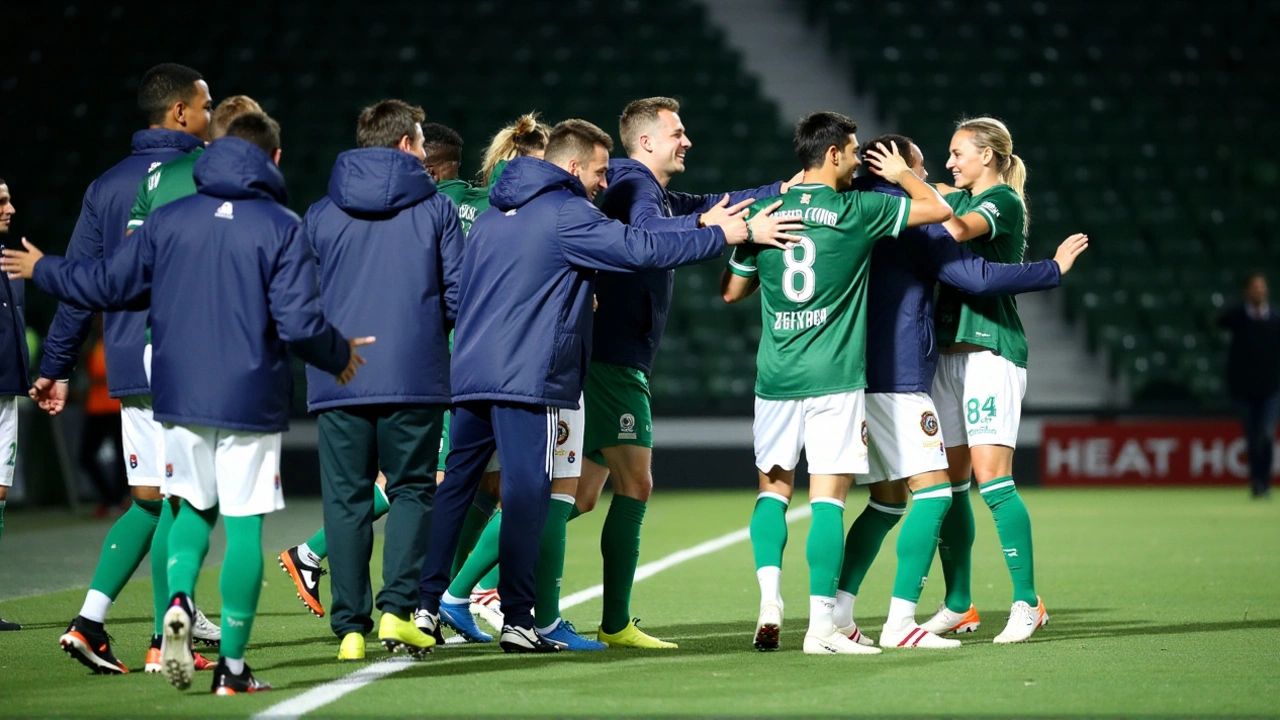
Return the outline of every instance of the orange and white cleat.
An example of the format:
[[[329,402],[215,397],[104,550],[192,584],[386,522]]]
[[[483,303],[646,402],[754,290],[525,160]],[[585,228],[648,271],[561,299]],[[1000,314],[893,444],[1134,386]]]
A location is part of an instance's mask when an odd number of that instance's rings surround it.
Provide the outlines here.
[[[161,637],[153,637],[152,643],[146,654],[144,665],[144,672],[150,674],[158,674],[162,672],[163,666],[161,651]],[[216,667],[216,663],[207,659],[199,653],[193,653],[194,666],[196,671],[207,671],[212,670]]]
[[[938,635],[943,635],[949,633],[971,633],[976,631],[981,623],[980,618],[975,606],[971,603],[967,611],[963,613],[957,613],[948,609],[945,604],[940,605],[938,612],[926,622],[920,624],[921,628],[928,632]]]
[[[480,618],[493,627],[496,632],[501,633],[504,625],[504,618],[501,607],[501,601],[496,589],[482,590],[476,587],[470,595],[470,610],[472,614]]]
[[[298,547],[293,547],[281,553],[278,558],[279,567],[291,577],[295,585],[297,595],[312,613],[319,617],[323,617],[326,611],[320,599],[319,578],[327,573],[320,566],[308,562],[299,552]]]
[[[1028,640],[1036,630],[1048,624],[1049,618],[1041,598],[1037,595],[1037,605],[1034,609],[1024,601],[1015,602],[1012,607],[1006,628],[992,641],[997,644],[1003,644],[1024,642]]]
[[[59,641],[61,649],[96,674],[127,674],[130,670],[115,657],[110,646],[110,639],[100,623],[90,621],[78,616],[71,622]]]

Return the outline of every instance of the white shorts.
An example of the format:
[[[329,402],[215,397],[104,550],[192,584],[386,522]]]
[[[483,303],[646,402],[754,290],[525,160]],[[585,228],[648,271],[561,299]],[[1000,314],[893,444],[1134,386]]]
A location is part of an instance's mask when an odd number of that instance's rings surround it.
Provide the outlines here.
[[[931,394],[940,418],[945,447],[987,445],[1015,447],[1020,420],[1022,400],[1026,390],[1026,370],[989,351],[940,355]]]
[[[554,456],[552,478],[556,479],[581,477],[581,463],[584,438],[585,410],[582,399],[577,410],[560,408],[557,441]],[[485,473],[498,472],[502,469],[496,451],[485,468]]]
[[[156,487],[165,488],[165,452],[164,427],[154,420],[150,395],[132,395],[121,398],[122,441],[127,478],[129,486]]]
[[[166,425],[164,435],[166,442],[166,494],[184,499],[199,510],[208,510],[216,507],[223,516],[240,517],[266,514],[284,508],[279,472],[282,441],[282,433],[236,432],[202,426]]]
[[[806,453],[808,469],[811,474],[851,474],[868,472],[867,427],[864,389],[856,391],[795,400],[769,400],[756,397],[753,430],[756,465],[759,470],[766,473],[776,466],[788,471],[796,469],[802,448]]]
[[[866,412],[869,431],[869,473],[856,476],[856,485],[866,485],[891,480],[897,480],[937,470],[946,470],[948,465],[937,413],[933,402],[928,394],[921,392],[902,392],[898,393],[871,393],[866,396]]]
[[[3,454],[4,465],[0,472],[0,487],[12,487],[18,448],[19,413],[17,396],[0,397],[0,450]]]

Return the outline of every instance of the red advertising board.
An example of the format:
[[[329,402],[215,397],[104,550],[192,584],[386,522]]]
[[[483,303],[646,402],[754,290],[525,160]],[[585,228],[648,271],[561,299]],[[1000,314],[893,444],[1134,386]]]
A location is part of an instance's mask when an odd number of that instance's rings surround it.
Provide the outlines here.
[[[1196,485],[1239,484],[1248,480],[1248,467],[1242,428],[1237,422],[1215,420],[1196,421],[1045,422],[1042,430],[1041,455],[1041,484],[1052,486],[1164,485]],[[1278,476],[1277,469],[1273,463],[1272,476]]]

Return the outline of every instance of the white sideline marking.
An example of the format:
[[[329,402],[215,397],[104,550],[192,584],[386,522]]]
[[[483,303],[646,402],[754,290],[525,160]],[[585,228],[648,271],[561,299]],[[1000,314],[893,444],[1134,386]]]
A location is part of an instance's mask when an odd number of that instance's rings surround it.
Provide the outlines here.
[[[407,657],[398,656],[372,664],[345,676],[278,703],[253,716],[253,720],[272,718],[297,718],[327,705],[379,679],[412,667],[419,662]],[[677,565],[712,553],[749,539],[749,528],[743,528],[682,550],[636,568],[635,581],[638,582]],[[565,610],[601,596],[603,592],[603,585],[599,584],[561,598],[561,609]],[[807,503],[801,507],[788,511],[785,517],[788,523],[809,517],[812,511]],[[465,659],[433,660],[431,665]]]

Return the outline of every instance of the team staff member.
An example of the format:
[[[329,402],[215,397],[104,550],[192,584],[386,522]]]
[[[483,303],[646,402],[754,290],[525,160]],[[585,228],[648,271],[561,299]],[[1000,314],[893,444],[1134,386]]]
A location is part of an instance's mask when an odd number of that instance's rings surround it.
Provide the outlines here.
[[[500,542],[501,586],[505,624],[499,641],[506,652],[554,652],[560,647],[540,637],[533,626],[534,582],[540,537],[548,507],[559,409],[577,406],[591,346],[592,296],[595,272],[669,268],[718,256],[726,243],[748,240],[746,224],[732,225],[732,236],[719,227],[691,233],[652,233],[609,220],[590,202],[605,185],[612,139],[598,127],[581,120],[566,120],[552,129],[544,160],[525,157],[512,160],[490,192],[492,207],[476,220],[467,238],[452,369],[454,412],[446,480],[437,497],[437,510],[425,572],[423,605],[431,619],[438,617],[440,598],[447,584],[461,525],[491,454],[497,449],[503,470],[501,493],[505,509]]]
[[[455,317],[463,237],[453,201],[440,193],[424,167],[423,109],[393,98],[365,108],[358,118],[357,148],[340,154],[332,171],[327,196],[308,209],[302,231],[318,258],[323,311],[340,331],[360,328],[384,339],[368,353],[380,369],[339,387],[321,369],[308,367],[308,409],[318,414],[325,531],[332,541],[329,548],[332,593],[331,627],[342,640],[338,659],[355,661],[364,657],[364,635],[372,629],[369,565],[372,551],[376,474],[383,472],[389,505],[385,530],[382,590],[378,593],[379,637],[388,647],[418,653],[433,647],[436,640],[417,629],[412,620],[418,605],[418,582],[424,561],[436,486],[436,467],[443,414],[450,400],[448,334]]]
[[[167,492],[183,500],[170,537],[169,586],[174,594],[166,615],[162,660],[168,680],[181,690],[192,682],[191,629],[195,586],[214,525],[221,514],[228,542],[221,574],[223,638],[211,689],[219,696],[271,689],[256,679],[243,659],[262,586],[262,516],[284,507],[279,481],[281,437],[287,427],[291,380],[287,349],[348,383],[363,360],[354,350],[374,338],[346,341],[321,315],[314,260],[303,243],[297,216],[282,205],[287,193],[277,165],[280,155],[279,125],[258,113],[241,116],[229,127],[228,136],[212,144],[193,169],[198,193],[163,206],[106,261],[42,260],[40,252],[28,244],[31,253],[5,251],[4,270],[35,278],[39,287],[65,300],[87,308],[149,307],[153,341],[152,387],[157,421],[166,423]]]
[[[8,488],[12,486],[17,451],[18,433],[18,396],[26,395],[29,390],[29,357],[26,339],[24,308],[24,283],[21,279],[5,280],[3,289],[4,306],[0,313],[0,352],[4,356],[0,363],[0,450],[6,454],[5,463],[0,469],[0,537],[3,533],[4,517]],[[12,219],[16,212],[7,183],[0,178],[0,244],[6,245]],[[0,631],[16,631],[21,629],[21,624],[0,619]]]

